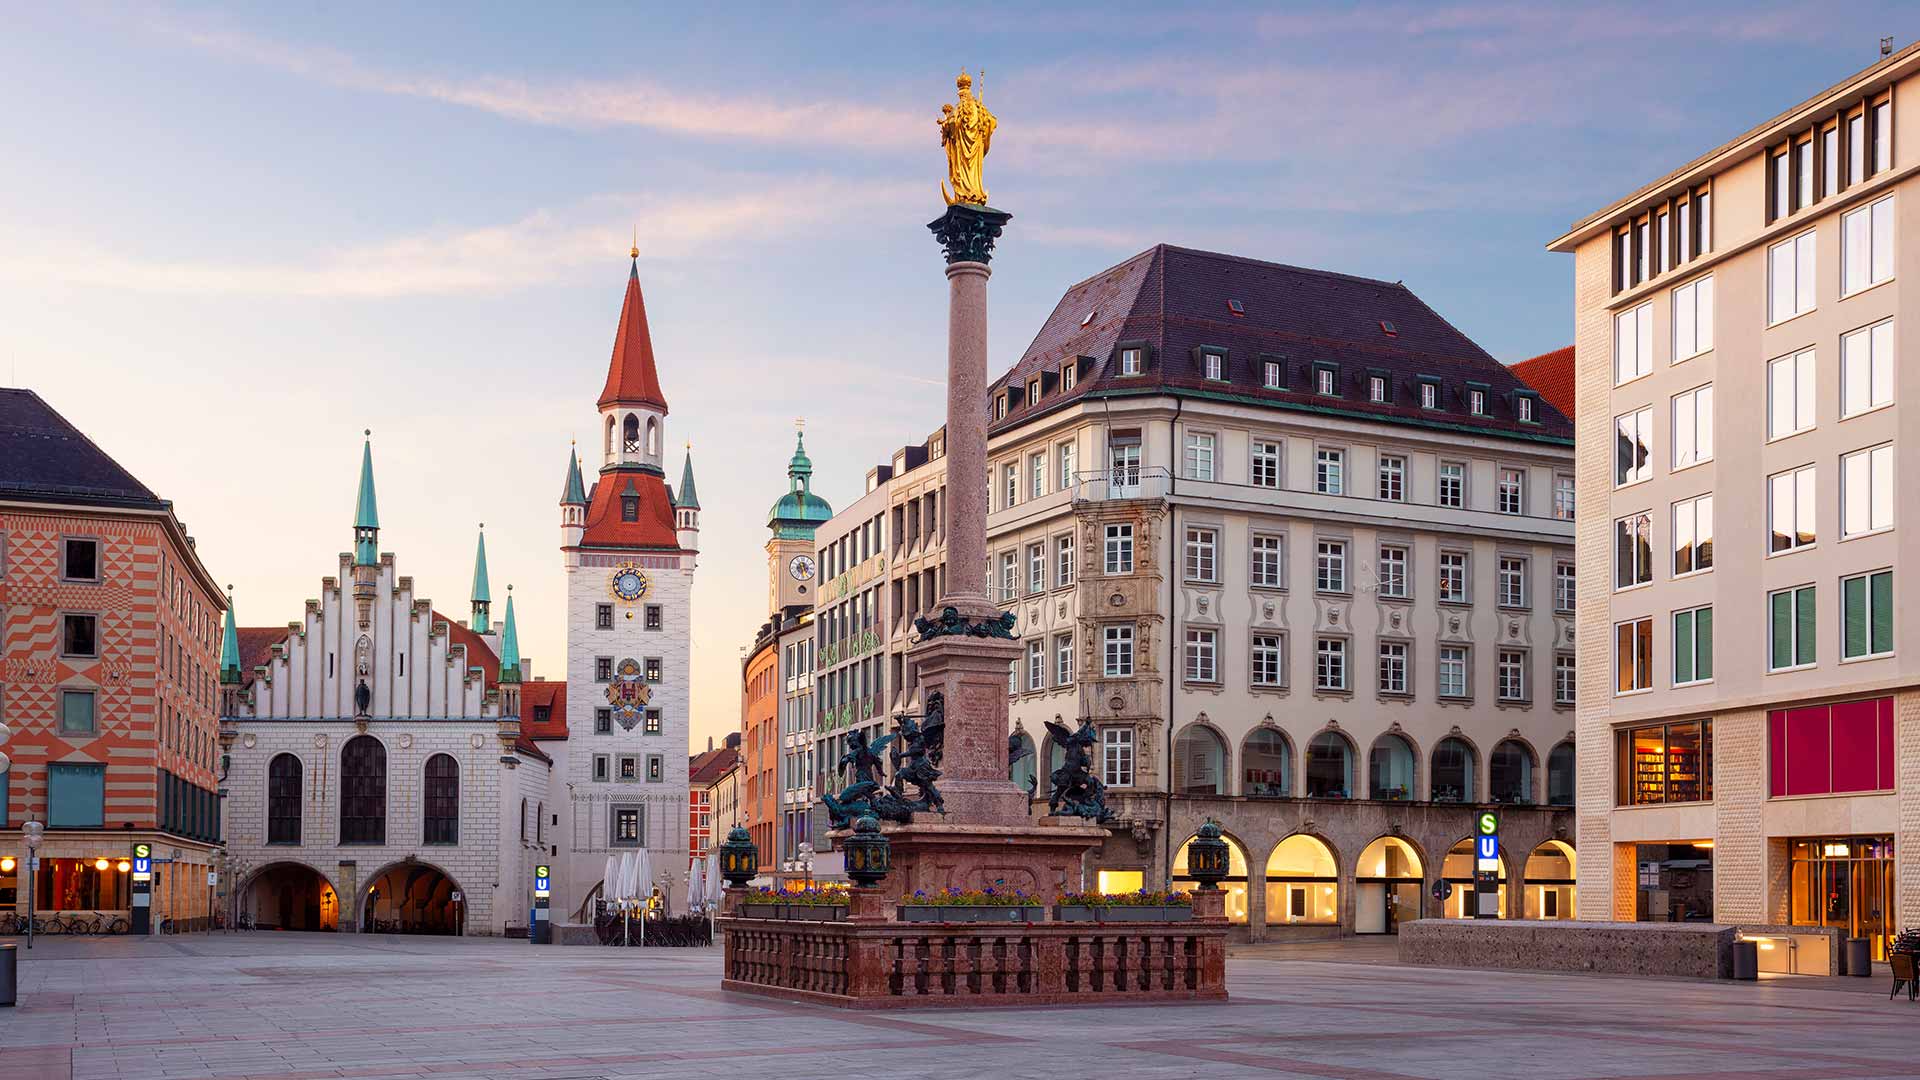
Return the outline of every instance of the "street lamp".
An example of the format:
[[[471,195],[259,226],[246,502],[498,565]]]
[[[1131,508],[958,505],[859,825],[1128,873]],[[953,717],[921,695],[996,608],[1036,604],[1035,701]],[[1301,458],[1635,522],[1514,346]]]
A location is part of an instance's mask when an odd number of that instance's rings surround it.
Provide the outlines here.
[[[28,854],[27,890],[28,896],[27,942],[29,950],[33,947],[35,884],[34,872],[37,865],[37,850],[41,842],[45,826],[36,820],[25,822],[22,830]]]

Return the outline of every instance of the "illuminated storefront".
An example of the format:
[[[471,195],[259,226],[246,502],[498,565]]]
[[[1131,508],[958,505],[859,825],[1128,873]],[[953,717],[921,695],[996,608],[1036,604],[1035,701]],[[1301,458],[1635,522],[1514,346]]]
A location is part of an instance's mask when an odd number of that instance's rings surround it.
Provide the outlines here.
[[[1420,918],[1422,904],[1422,862],[1410,844],[1395,837],[1381,837],[1370,844],[1361,854],[1356,869],[1356,896],[1355,933],[1396,933],[1399,922]]]
[[[1524,919],[1564,920],[1575,918],[1575,854],[1570,845],[1558,840],[1550,840],[1537,847],[1527,859],[1524,874],[1525,880]]]
[[[1469,907],[1474,890],[1474,840],[1467,838],[1456,843],[1449,851],[1442,864],[1442,877],[1452,885],[1452,890],[1442,906],[1441,916],[1447,918],[1471,918]],[[1508,914],[1507,902],[1508,866],[1504,852],[1500,859],[1497,891],[1499,909],[1503,916]]]
[[[1245,853],[1239,843],[1230,838],[1225,838],[1229,851],[1229,865],[1227,877],[1218,886],[1225,894],[1225,911],[1230,923],[1244,925],[1248,922],[1248,866]],[[1199,883],[1188,874],[1190,838],[1178,851],[1172,865],[1172,885],[1175,890],[1190,891],[1198,888]]]
[[[1305,834],[1295,834],[1281,841],[1269,857],[1266,869],[1266,919],[1268,927],[1306,924],[1335,925],[1339,922],[1338,880],[1332,852],[1320,840]]]
[[[123,862],[101,857],[91,858],[43,858],[34,876],[35,910],[44,912],[63,911],[109,911],[130,909],[131,873],[120,868]]]
[[[1892,836],[1847,836],[1790,840],[1790,921],[1793,925],[1839,927],[1850,937],[1864,937],[1871,940],[1874,960],[1885,960],[1888,935],[1898,930],[1895,907],[1894,844]]]

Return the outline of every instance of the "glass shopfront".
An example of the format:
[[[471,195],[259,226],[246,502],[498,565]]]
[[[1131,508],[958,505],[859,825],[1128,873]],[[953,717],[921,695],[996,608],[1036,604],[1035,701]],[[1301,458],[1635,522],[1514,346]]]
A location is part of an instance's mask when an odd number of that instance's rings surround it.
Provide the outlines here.
[[[1225,894],[1224,900],[1225,912],[1229,922],[1236,925],[1245,925],[1248,921],[1248,867],[1246,855],[1239,843],[1230,838],[1225,838],[1229,849],[1228,875],[1218,885]],[[1194,891],[1200,883],[1189,875],[1189,852],[1192,837],[1177,850],[1171,870],[1172,886],[1177,891]]]
[[[1885,961],[1889,934],[1898,930],[1894,899],[1894,842],[1891,836],[1846,836],[1795,839],[1790,842],[1790,921],[1793,925],[1839,927],[1850,937],[1865,937],[1871,941],[1874,960]]]
[[[91,859],[59,858],[42,858],[39,870],[34,874],[35,910],[42,912],[65,911],[109,911],[130,909],[130,866],[123,857],[117,861],[102,857]]]

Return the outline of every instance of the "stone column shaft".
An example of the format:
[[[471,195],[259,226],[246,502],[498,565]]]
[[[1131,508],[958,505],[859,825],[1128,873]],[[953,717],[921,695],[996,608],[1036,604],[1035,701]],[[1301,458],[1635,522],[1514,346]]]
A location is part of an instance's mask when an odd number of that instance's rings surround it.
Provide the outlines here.
[[[946,594],[939,603],[975,617],[995,612],[986,588],[986,520],[988,509],[987,446],[987,284],[991,268],[984,262],[960,261],[949,264],[946,271],[950,284],[948,377],[946,439],[947,541]]]

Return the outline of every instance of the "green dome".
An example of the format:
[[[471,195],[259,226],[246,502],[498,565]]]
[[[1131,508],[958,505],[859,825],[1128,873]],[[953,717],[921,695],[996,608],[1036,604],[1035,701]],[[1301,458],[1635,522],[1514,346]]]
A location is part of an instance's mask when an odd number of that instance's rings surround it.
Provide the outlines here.
[[[830,504],[810,491],[811,461],[804,449],[804,436],[797,436],[796,448],[789,465],[790,490],[775,502],[769,512],[767,525],[778,537],[811,539],[819,525],[828,521],[834,516]]]

